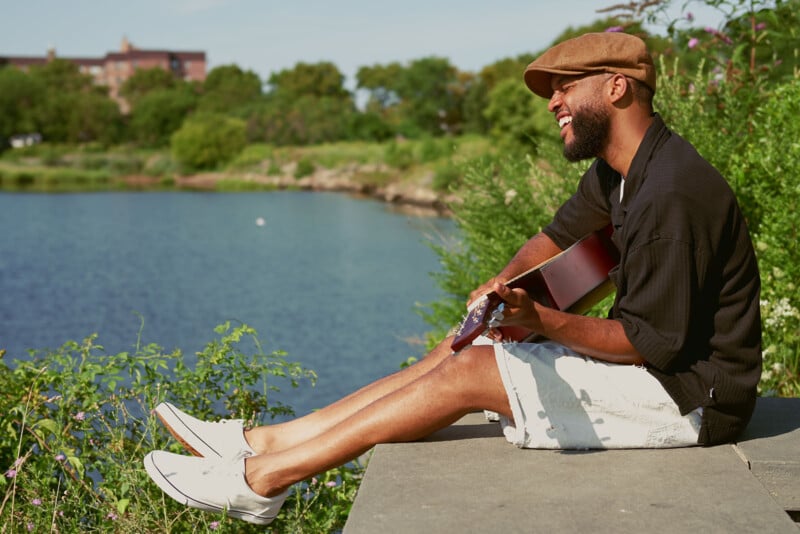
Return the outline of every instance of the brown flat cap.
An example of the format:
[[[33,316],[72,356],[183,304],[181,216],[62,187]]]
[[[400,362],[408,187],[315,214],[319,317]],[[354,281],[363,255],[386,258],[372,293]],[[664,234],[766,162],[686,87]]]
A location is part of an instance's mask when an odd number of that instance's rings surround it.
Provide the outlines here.
[[[656,86],[656,76],[652,58],[648,52],[645,43],[638,37],[628,34],[616,32],[605,32],[601,33],[589,33],[560,43],[547,50],[527,67],[524,73],[524,80],[529,89],[536,94],[547,99],[552,97],[551,79],[553,75],[579,75],[604,72],[619,73],[646,84],[655,92]]]

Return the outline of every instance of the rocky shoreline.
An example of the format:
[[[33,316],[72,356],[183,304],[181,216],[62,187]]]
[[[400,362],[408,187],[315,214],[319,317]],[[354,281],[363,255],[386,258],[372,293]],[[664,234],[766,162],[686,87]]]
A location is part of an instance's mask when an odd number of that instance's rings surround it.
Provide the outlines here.
[[[381,201],[391,205],[402,211],[422,215],[447,216],[451,214],[449,206],[458,199],[454,195],[439,193],[432,188],[433,174],[429,173],[413,180],[398,180],[385,184],[378,184],[364,180],[364,176],[373,175],[388,171],[384,166],[352,164],[346,167],[334,169],[319,168],[307,176],[295,178],[293,165],[284,166],[280,175],[269,175],[252,172],[247,172],[239,174],[214,172],[175,177],[175,185],[180,188],[200,190],[218,190],[220,182],[231,181],[257,184],[266,188],[273,188],[281,190],[295,190],[340,192]],[[128,177],[127,183],[132,183],[134,177]]]

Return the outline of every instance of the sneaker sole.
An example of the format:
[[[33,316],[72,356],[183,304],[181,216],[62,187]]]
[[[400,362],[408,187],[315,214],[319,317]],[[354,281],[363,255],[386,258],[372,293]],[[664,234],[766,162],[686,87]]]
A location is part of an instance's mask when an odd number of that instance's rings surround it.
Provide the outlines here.
[[[222,457],[218,452],[203,442],[201,438],[192,432],[192,431],[170,407],[162,404],[156,407],[154,411],[162,424],[175,439],[189,452],[195,456],[202,457]],[[193,435],[197,438],[198,443],[193,444],[184,438],[183,434]],[[183,433],[179,430],[175,427],[182,429]],[[199,450],[202,446],[203,450]]]
[[[227,509],[201,501],[192,498],[182,492],[171,483],[153,461],[151,454],[147,454],[143,461],[146,471],[155,484],[165,493],[173,499],[181,504],[205,511],[211,512],[224,513],[225,515],[251,523],[261,525],[266,525],[271,523],[277,516],[267,517],[260,516],[250,513]]]

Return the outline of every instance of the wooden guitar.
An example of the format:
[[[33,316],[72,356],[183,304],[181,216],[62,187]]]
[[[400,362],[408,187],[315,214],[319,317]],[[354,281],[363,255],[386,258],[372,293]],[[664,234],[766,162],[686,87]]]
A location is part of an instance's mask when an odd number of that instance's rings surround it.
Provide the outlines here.
[[[586,236],[561,253],[512,279],[506,285],[511,288],[523,288],[534,301],[551,308],[572,313],[583,313],[615,289],[607,273],[619,263],[619,252],[611,240],[612,227],[608,226]],[[473,304],[456,332],[451,348],[455,353],[467,346],[487,330],[493,313],[503,301],[495,292],[490,292]],[[516,327],[501,327],[505,338],[518,341],[529,335],[530,331]]]

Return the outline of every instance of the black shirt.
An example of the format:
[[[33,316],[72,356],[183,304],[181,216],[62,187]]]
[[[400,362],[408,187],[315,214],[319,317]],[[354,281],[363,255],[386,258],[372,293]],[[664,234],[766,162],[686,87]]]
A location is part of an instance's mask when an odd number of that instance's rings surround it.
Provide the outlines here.
[[[703,420],[698,443],[708,445],[732,440],[745,428],[754,408],[761,368],[761,327],[759,303],[760,283],[757,263],[747,228],[734,195],[724,178],[685,140],[667,128],[657,114],[638,149],[624,183],[624,195],[620,202],[621,176],[604,161],[598,158],[583,176],[575,194],[557,211],[552,223],[543,230],[562,250],[586,234],[613,223],[613,239],[621,254],[620,265],[609,273],[618,290],[609,317],[621,322],[628,339],[647,362],[648,370],[657,378],[684,414],[702,406]]]

